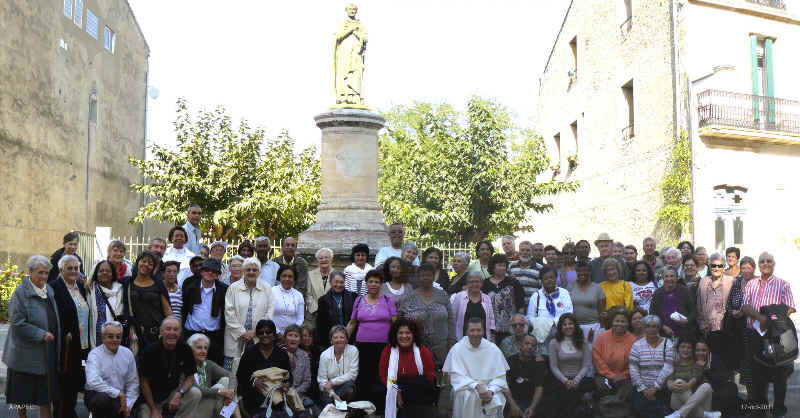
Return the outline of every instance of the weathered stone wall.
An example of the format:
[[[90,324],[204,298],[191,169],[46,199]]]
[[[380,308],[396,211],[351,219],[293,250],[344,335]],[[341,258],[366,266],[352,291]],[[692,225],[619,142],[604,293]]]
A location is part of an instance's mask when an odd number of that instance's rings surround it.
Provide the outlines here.
[[[545,138],[552,160],[557,157],[553,135],[560,134],[561,142],[559,179],[580,181],[582,187],[575,193],[564,194],[552,199],[555,209],[547,215],[534,215],[529,218],[536,231],[523,236],[528,239],[560,245],[569,240],[587,239],[591,242],[602,232],[607,232],[616,240],[641,247],[642,237],[658,233],[655,213],[662,204],[659,185],[673,132],[673,103],[670,17],[670,0],[633,1],[630,30],[620,30],[626,14],[621,1],[574,0],[541,80],[538,104],[538,122],[536,129]],[[627,126],[628,108],[620,88],[633,79],[635,118],[634,138],[623,139],[622,129]],[[573,53],[569,43],[577,36],[577,79],[571,83],[568,73],[573,68]],[[569,170],[567,156],[577,153],[578,167],[573,171]],[[577,121],[577,144],[570,125]]]
[[[0,27],[4,28],[0,42],[0,168],[0,177],[5,183],[0,211],[0,259],[10,258],[19,263],[32,253],[48,254],[60,247],[62,235],[72,229],[94,231],[95,225],[111,226],[117,235],[135,232],[128,222],[140,205],[140,198],[130,190],[130,183],[139,180],[138,172],[127,164],[127,155],[144,156],[145,105],[148,47],[127,2],[123,0],[84,0],[81,28],[64,15],[64,0],[33,1],[5,0],[0,3]],[[94,39],[86,30],[86,9],[98,16],[98,39]],[[107,25],[116,33],[116,47],[114,55],[104,48],[104,29]],[[96,123],[90,121],[90,93],[96,89],[97,107]]]

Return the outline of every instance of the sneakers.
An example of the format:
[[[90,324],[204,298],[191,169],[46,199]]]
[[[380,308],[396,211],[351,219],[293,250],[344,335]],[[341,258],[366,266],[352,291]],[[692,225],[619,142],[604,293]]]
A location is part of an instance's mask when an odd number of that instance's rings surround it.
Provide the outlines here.
[[[717,411],[708,411],[703,413],[703,418],[721,418],[721,412]]]
[[[666,418],[681,418],[681,417],[678,411],[675,411],[671,414],[664,417]]]

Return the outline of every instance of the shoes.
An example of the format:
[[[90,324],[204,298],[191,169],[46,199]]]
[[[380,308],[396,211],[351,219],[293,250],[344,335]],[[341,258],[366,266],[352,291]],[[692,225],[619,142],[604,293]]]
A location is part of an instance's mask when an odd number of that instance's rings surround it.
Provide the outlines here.
[[[681,418],[681,417],[678,411],[675,411],[671,414],[664,417],[666,418]]]
[[[717,411],[708,411],[703,413],[703,417],[706,418],[721,418],[721,412]]]

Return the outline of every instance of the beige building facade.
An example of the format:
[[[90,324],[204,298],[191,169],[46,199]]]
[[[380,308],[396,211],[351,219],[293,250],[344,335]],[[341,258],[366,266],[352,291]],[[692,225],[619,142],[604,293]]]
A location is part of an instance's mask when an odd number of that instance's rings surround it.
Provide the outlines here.
[[[4,196],[0,216],[0,259],[23,263],[27,256],[36,253],[49,254],[61,246],[62,235],[71,230],[94,231],[96,226],[111,226],[118,235],[138,233],[140,228],[128,223],[140,205],[142,198],[130,190],[131,183],[141,181],[141,175],[127,163],[128,155],[143,159],[145,146],[146,100],[149,47],[126,0],[52,0],[42,1],[6,0],[0,3],[0,23],[4,32],[0,40],[0,130],[0,175],[4,180]]]

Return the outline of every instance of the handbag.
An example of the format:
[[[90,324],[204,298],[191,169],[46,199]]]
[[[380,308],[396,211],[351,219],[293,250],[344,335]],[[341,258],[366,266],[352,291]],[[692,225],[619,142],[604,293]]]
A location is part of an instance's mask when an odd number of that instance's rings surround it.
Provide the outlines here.
[[[130,315],[124,315],[123,321],[124,320],[128,327],[128,331],[123,333],[123,345],[127,337],[128,346],[127,346],[134,355],[134,356],[138,355],[140,334],[138,326],[134,316]],[[129,312],[132,313],[133,307],[131,299],[131,286],[129,282],[127,295]]]
[[[398,378],[397,384],[402,394],[404,404],[413,405],[420,405],[429,406],[434,404],[439,399],[439,388],[428,380],[425,376],[418,375],[410,378]]]

